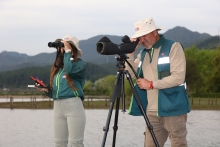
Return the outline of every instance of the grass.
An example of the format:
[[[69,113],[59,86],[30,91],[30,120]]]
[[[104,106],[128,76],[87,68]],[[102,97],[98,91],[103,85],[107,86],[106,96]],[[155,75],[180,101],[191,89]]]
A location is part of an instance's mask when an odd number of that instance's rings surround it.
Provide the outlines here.
[[[220,110],[220,98],[190,98],[191,109],[194,110]]]

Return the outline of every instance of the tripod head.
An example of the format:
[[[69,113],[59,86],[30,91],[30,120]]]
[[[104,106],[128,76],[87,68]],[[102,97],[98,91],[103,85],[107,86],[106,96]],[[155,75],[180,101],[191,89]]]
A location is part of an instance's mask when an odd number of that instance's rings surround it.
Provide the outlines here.
[[[122,54],[116,57],[117,62],[116,66],[121,70],[124,70],[125,68],[125,62],[128,57],[124,54]]]
[[[126,66],[125,65],[125,61],[127,63],[133,72],[136,78],[138,79],[139,78],[137,73],[132,66],[127,60],[129,57],[128,57],[124,54],[120,54],[120,55],[116,57],[117,61],[117,62],[116,66],[119,67],[119,70],[124,70]]]

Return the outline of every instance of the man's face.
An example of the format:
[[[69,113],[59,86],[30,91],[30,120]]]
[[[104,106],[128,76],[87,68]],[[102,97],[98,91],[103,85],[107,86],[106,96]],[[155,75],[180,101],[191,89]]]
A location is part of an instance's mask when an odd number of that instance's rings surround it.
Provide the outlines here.
[[[156,37],[157,33],[158,32],[154,31],[150,33],[143,36],[139,37],[139,41],[140,40],[142,45],[146,48],[149,49],[153,47],[153,46],[157,41],[157,35]]]

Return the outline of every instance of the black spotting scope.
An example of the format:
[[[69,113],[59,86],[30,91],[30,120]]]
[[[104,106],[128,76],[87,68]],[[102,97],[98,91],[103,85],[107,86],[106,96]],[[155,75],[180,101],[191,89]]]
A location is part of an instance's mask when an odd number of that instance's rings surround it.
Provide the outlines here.
[[[98,53],[104,55],[112,55],[116,54],[120,55],[128,53],[130,53],[134,52],[135,49],[139,41],[139,40],[138,38],[135,42],[131,42],[129,37],[127,35],[123,36],[121,40],[122,40],[123,43],[119,44],[120,45],[112,43],[109,38],[106,37],[106,36],[102,38],[98,41],[96,45],[98,47],[96,48]]]

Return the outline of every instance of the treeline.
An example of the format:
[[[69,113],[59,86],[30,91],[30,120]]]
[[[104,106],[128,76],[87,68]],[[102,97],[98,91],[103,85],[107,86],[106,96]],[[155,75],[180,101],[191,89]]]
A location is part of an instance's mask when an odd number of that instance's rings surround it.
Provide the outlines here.
[[[200,50],[196,47],[194,45],[194,47],[186,49],[185,48],[185,52],[187,64],[186,79],[188,92],[193,93],[198,93],[196,94],[203,93],[219,93],[220,91],[220,47],[216,49],[210,50],[203,50],[205,49]]]
[[[49,78],[50,74],[51,66],[46,66],[42,67],[34,66],[35,67],[20,68],[22,69],[14,70],[10,71],[0,72],[0,88],[14,89],[17,88],[25,88],[28,86],[26,85],[30,85],[34,84],[30,77],[31,76],[37,77],[42,80],[45,84],[49,83]],[[95,81],[108,75],[114,74],[116,72],[117,68],[115,64],[111,63],[103,65],[98,65],[90,63],[86,63],[87,65],[87,69],[86,80],[88,81],[95,82]]]
[[[194,94],[201,95],[209,93],[220,93],[220,47],[216,49],[205,50],[203,49],[201,50],[194,46],[190,48],[185,49],[186,60],[187,64],[186,76],[187,90],[190,95]],[[84,89],[86,95],[111,95],[113,91],[114,86],[116,79],[115,74],[118,69],[115,64],[96,65],[96,64],[87,63],[87,72],[86,83]],[[4,72],[0,73],[0,87],[4,88],[20,88],[25,87],[29,84],[33,84],[29,77],[30,75],[37,76],[48,84],[49,78],[50,66],[46,67],[33,67],[12,71]],[[129,84],[127,80],[125,80],[125,96],[131,96],[132,92]]]

